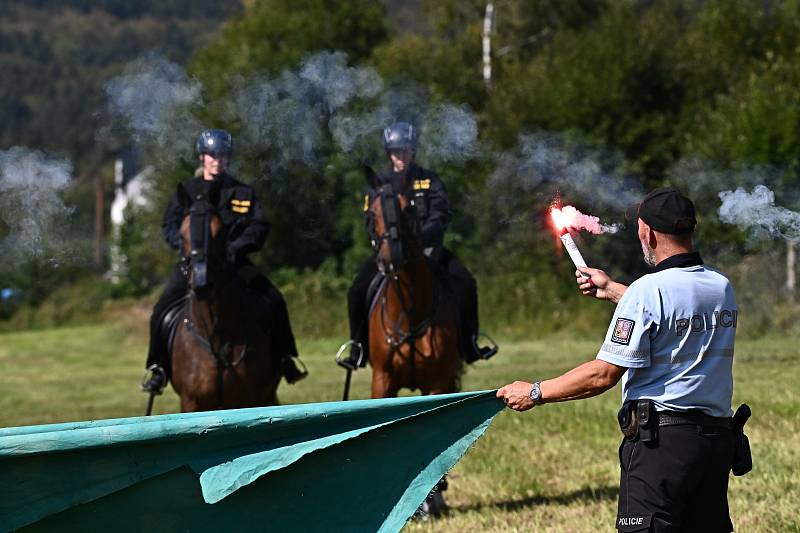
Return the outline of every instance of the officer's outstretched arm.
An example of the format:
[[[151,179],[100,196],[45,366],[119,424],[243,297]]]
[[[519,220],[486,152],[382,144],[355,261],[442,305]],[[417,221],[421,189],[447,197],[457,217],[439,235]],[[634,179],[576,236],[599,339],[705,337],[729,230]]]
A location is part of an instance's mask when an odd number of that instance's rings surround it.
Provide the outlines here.
[[[627,290],[627,286],[612,280],[603,270],[586,267],[580,267],[575,273],[578,286],[582,294],[595,297],[602,300],[608,300],[617,304]]]
[[[585,363],[556,378],[540,382],[541,399],[542,403],[558,402],[592,397],[602,393],[613,387],[628,369],[597,359]],[[497,390],[496,396],[503,399],[509,408],[519,411],[524,411],[533,407],[534,403],[530,396],[532,384],[524,381],[516,381]]]
[[[558,402],[592,397],[600,394],[615,386],[628,369],[599,359],[587,362],[575,368],[556,378],[541,382],[542,402]]]

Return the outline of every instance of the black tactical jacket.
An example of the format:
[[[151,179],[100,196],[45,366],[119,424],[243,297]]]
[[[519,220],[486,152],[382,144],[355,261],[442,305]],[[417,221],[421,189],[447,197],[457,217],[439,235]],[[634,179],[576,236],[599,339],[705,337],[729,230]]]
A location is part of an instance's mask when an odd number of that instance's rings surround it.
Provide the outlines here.
[[[365,199],[365,212],[370,201],[377,193],[377,188],[390,182],[396,191],[401,191],[410,200],[414,202],[417,213],[421,221],[422,243],[425,248],[431,247],[438,248],[442,246],[445,232],[452,218],[452,209],[444,186],[440,178],[433,172],[412,163],[406,173],[396,173],[390,167],[376,175],[374,187],[370,187]],[[369,217],[366,217],[367,224],[371,223]]]
[[[169,203],[162,222],[162,233],[167,243],[174,249],[181,249],[181,240],[180,229],[183,218],[187,215],[192,204],[199,195],[204,195],[217,210],[228,235],[228,248],[236,253],[236,257],[243,257],[247,254],[261,249],[268,235],[270,227],[266,219],[252,187],[238,181],[226,173],[212,181],[206,181],[200,176],[191,177],[178,184],[176,191]]]

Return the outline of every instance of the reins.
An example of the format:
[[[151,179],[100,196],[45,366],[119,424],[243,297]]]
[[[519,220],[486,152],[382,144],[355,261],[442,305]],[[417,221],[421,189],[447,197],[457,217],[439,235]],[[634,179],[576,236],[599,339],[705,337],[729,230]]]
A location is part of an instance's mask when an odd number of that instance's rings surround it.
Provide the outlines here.
[[[223,406],[224,388],[224,372],[237,366],[242,362],[247,354],[247,345],[244,346],[238,358],[232,361],[227,360],[232,348],[230,341],[225,342],[219,350],[215,349],[212,341],[214,337],[205,338],[198,332],[191,318],[193,315],[194,291],[191,291],[192,295],[189,301],[190,310],[188,316],[183,319],[184,323],[198,344],[204,348],[213,356],[216,362],[217,370],[216,383],[217,381],[217,401],[219,409]],[[212,316],[212,321],[211,328],[204,320],[202,325],[206,332],[213,332],[217,322],[216,316],[213,314],[213,310],[209,306],[209,311]]]
[[[390,329],[386,327],[387,316],[387,297],[386,292],[389,288],[384,288],[384,294],[381,295],[381,323],[386,343],[394,347],[398,347],[404,343],[413,340],[422,336],[435,320],[438,313],[439,293],[438,285],[434,283],[434,296],[431,311],[424,319],[407,331],[404,331],[400,325],[404,317],[411,324],[409,316],[409,308],[406,304],[403,292],[402,280],[400,279],[399,274],[392,274],[388,280],[387,287],[390,285],[394,286],[400,302],[401,314],[397,320],[391,320]],[[409,293],[413,295],[413,287],[407,286]]]
[[[410,387],[413,391],[416,387],[415,357],[418,352],[416,345],[416,339],[422,337],[432,325],[438,314],[439,292],[437,283],[433,283],[434,293],[431,312],[424,319],[414,326],[412,326],[408,307],[403,296],[402,281],[398,274],[393,274],[389,279],[384,288],[381,297],[381,326],[386,342],[394,348],[399,348],[402,344],[406,343],[410,346],[409,357],[410,376],[411,382]],[[397,320],[392,320],[391,331],[386,327],[387,311],[387,292],[390,285],[395,287],[400,303],[401,313]],[[400,324],[405,317],[411,327],[407,332],[403,330]],[[413,289],[409,285],[408,290],[413,295]]]
[[[201,286],[205,286],[208,280],[209,247],[211,239],[211,217],[215,211],[206,201],[199,201],[194,203],[190,209],[191,216],[189,225],[191,248],[190,255],[182,257],[182,264],[181,269],[185,275],[191,274],[193,280],[190,286],[197,282]],[[197,343],[212,355],[216,363],[217,407],[222,408],[224,397],[224,374],[226,370],[234,368],[243,361],[247,353],[246,344],[237,358],[231,362],[228,358],[233,348],[229,340],[218,349],[214,348],[215,331],[218,321],[212,307],[208,306],[211,322],[210,326],[202,315],[198,315],[202,322],[201,327],[205,331],[207,338],[200,334],[192,321],[194,314],[194,301],[197,297],[195,289],[191,287],[190,292],[189,314],[183,321],[186,327],[192,335]]]
[[[413,325],[410,315],[413,305],[414,289],[408,284],[404,284],[398,272],[391,268],[388,274],[383,265],[379,262],[379,270],[384,277],[388,277],[380,295],[380,321],[384,338],[388,345],[396,349],[407,343],[410,347],[409,367],[411,375],[412,389],[416,388],[415,381],[415,357],[417,350],[415,341],[424,335],[427,330],[431,328],[438,314],[440,294],[438,285],[434,279],[432,285],[433,295],[430,312],[419,322]],[[373,248],[378,251],[385,242],[389,248],[390,264],[394,265],[396,260],[400,264],[405,263],[404,252],[407,241],[403,231],[404,227],[398,202],[391,186],[385,186],[380,189],[380,200],[385,231],[379,235],[372,227],[368,228]],[[387,310],[388,295],[390,290],[389,286],[394,287],[400,304],[400,315],[395,319],[391,318]],[[403,290],[409,291],[412,301],[407,303]],[[401,325],[404,319],[410,324],[406,332]],[[425,261],[424,256],[415,258]]]

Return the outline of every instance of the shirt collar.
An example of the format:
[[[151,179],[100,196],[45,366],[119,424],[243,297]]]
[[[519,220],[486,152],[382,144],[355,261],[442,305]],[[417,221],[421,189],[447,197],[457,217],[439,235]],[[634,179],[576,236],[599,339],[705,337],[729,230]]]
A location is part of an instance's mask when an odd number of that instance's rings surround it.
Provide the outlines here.
[[[690,252],[673,255],[663,260],[654,267],[653,272],[658,272],[672,268],[683,268],[700,265],[704,264],[698,251],[694,251]]]

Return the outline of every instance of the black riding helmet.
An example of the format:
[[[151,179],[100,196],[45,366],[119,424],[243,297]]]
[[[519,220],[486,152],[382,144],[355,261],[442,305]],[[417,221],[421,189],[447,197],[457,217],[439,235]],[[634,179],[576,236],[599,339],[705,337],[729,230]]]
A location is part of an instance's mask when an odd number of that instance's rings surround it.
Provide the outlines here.
[[[198,155],[207,154],[232,156],[233,143],[232,142],[232,137],[227,131],[219,129],[209,129],[201,132],[196,141],[196,150]]]
[[[413,150],[416,148],[417,140],[417,130],[412,124],[405,122],[396,122],[385,128],[383,133],[384,143],[384,147],[387,152],[394,150],[401,150],[409,148]]]

